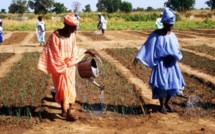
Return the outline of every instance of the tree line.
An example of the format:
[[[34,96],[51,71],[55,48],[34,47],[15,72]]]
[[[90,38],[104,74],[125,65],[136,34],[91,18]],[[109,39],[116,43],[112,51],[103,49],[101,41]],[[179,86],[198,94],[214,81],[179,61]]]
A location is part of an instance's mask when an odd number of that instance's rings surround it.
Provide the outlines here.
[[[17,13],[21,14],[32,11],[36,14],[45,14],[49,12],[61,13],[68,12],[79,12],[81,7],[81,3],[77,1],[75,1],[71,2],[72,10],[68,10],[63,3],[57,2],[53,0],[12,0],[12,1],[8,9],[9,14],[10,13]],[[151,7],[147,7],[146,9],[139,7],[138,6],[135,10],[132,6],[132,3],[124,1],[118,0],[98,0],[97,5],[96,3],[97,11],[102,12],[106,12],[110,13],[122,11],[121,12],[143,11],[145,10],[148,11],[155,10]],[[169,7],[177,11],[185,11],[189,10],[194,9],[195,1],[196,0],[169,0],[163,4],[165,5],[163,6]],[[208,0],[204,3],[212,10],[215,10],[215,0]],[[88,4],[89,5],[85,5],[85,8],[81,11],[86,12],[90,12],[92,11],[90,5]],[[4,13],[6,9],[1,9],[1,12]]]

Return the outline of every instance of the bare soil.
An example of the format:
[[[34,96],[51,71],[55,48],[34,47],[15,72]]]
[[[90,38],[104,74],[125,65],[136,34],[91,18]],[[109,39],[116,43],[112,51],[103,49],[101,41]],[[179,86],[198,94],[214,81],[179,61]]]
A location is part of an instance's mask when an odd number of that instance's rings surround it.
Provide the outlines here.
[[[32,43],[38,43],[36,33],[34,33],[34,35],[31,41],[29,42]],[[45,41],[47,41],[49,37],[52,33],[53,32],[46,32],[45,37]]]
[[[96,114],[84,111],[80,104],[77,102],[74,108],[75,114],[77,116],[78,120],[74,122],[68,122],[64,119],[57,115],[60,113],[60,109],[59,105],[54,102],[48,90],[46,97],[43,101],[43,105],[44,115],[42,122],[33,120],[28,126],[24,120],[16,124],[12,124],[8,123],[4,124],[0,124],[0,129],[1,133],[21,133],[30,134],[43,133],[47,134],[52,133],[87,133],[91,134],[100,133],[121,133],[125,134],[134,133],[160,133],[158,134],[167,133],[183,133],[181,134],[190,133],[206,133],[210,134],[215,133],[215,119],[211,116],[205,116],[193,115],[181,116],[181,114],[177,112],[175,113],[169,113],[165,115],[158,112],[150,112],[144,116],[142,114],[136,115],[127,115],[123,116],[120,114],[114,114],[110,112]],[[77,43],[82,47],[95,49],[102,54],[104,48],[115,48],[134,47],[139,48],[142,44],[145,41],[146,37],[142,37],[137,34],[136,33],[134,37],[132,34],[122,31],[108,31],[106,35],[103,36],[92,33],[88,33],[79,31],[77,35],[80,39]],[[4,45],[0,46],[0,53],[9,52],[17,54],[20,54],[24,52],[34,52],[36,51],[41,52],[43,48],[36,46],[31,42],[22,42],[22,44],[26,44],[29,46],[23,46],[18,43],[15,45]],[[196,35],[197,38],[179,38],[180,45],[183,46],[191,45],[193,46],[198,45],[202,45],[202,43],[209,44],[209,46],[214,47],[215,45],[215,40],[212,40],[206,36],[201,36]],[[129,73],[126,75],[121,75],[127,79],[136,78],[136,76]],[[0,118],[6,120],[6,122],[10,122],[11,118],[6,116],[1,116]],[[13,65],[13,59],[8,59],[8,61],[3,62],[6,64]],[[114,65],[118,68],[119,74],[121,74],[124,72],[120,69],[123,66]],[[12,37],[8,44],[12,44],[12,42],[18,42]],[[10,71],[10,67],[6,68],[1,67],[0,70]],[[144,82],[139,82],[134,83],[137,87]],[[215,104],[215,100],[212,99],[213,104]],[[146,32],[145,30],[140,32]],[[150,105],[150,99],[148,102]],[[16,62],[18,62],[18,58]]]
[[[24,40],[24,38],[29,34],[26,32],[16,32],[18,33],[14,32],[9,38],[4,40],[4,43],[3,41],[1,45],[9,45],[18,44]]]
[[[80,32],[80,34],[85,36],[89,38],[89,40],[94,41],[107,41],[111,39],[109,39],[105,36],[103,36],[103,35],[99,33],[95,33],[94,31],[94,33],[90,32]]]
[[[186,34],[192,36],[198,36],[196,37],[202,36],[200,37],[214,38],[215,36],[215,34],[213,32],[215,31],[210,31],[208,30],[209,33],[207,33],[207,31],[202,32],[195,30],[197,31],[180,31],[181,34]]]
[[[205,34],[215,34],[215,30],[213,29],[205,29],[197,30],[199,29],[193,30],[195,29],[189,31],[192,32],[193,32]],[[185,29],[184,31],[186,31]]]

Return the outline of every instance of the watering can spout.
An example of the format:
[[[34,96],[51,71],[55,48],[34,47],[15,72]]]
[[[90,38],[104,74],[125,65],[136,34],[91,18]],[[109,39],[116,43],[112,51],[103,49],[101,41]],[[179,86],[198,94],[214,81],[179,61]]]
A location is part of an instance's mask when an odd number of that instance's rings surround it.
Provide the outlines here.
[[[104,90],[105,87],[102,85],[101,85],[94,80],[96,79],[90,79],[91,82],[95,85],[101,90]]]

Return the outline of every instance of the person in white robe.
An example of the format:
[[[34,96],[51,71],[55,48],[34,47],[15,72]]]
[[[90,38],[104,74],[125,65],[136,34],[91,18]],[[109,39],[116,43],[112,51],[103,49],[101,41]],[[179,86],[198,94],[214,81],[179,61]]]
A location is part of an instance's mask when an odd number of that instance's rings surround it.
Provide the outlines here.
[[[103,36],[107,27],[107,21],[104,17],[104,15],[103,17],[101,13],[99,13],[98,16],[98,25],[97,26],[98,30],[102,30],[102,34]]]
[[[40,46],[43,46],[45,42],[45,24],[42,20],[42,16],[39,16],[38,19],[38,21],[36,25],[36,31],[37,39],[40,44]]]

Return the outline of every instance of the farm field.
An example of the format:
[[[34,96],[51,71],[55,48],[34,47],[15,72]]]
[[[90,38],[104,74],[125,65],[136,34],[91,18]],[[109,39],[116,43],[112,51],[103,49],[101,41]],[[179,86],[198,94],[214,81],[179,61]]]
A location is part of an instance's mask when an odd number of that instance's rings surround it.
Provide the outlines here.
[[[185,96],[194,95],[200,97],[200,103],[193,108],[186,107],[186,99],[177,97],[171,101],[177,112],[171,113],[164,115],[158,112],[158,103],[150,99],[150,95],[145,93],[151,92],[147,82],[150,74],[150,70],[142,65],[133,66],[132,62],[137,50],[146,39],[150,31],[146,30],[136,31],[126,30],[128,31],[107,31],[104,36],[100,35],[97,31],[77,31],[77,42],[80,47],[94,49],[99,53],[103,63],[100,76],[95,80],[105,86],[104,96],[104,100],[99,100],[99,89],[86,80],[80,78],[77,72],[77,101],[74,107],[78,120],[74,122],[68,122],[58,115],[60,112],[60,106],[55,103],[50,93],[52,87],[52,83],[50,77],[36,70],[36,66],[39,54],[43,48],[39,46],[36,40],[35,32],[15,32],[7,31],[5,43],[0,45],[0,70],[8,73],[6,74],[0,73],[0,131],[4,133],[8,133],[12,132],[29,134],[40,133],[134,133],[166,133],[170,132],[177,133],[215,133],[215,84],[214,65],[215,59],[214,55],[215,51],[215,41],[210,37],[215,36],[215,29],[209,30],[204,29],[200,30],[176,30],[180,45],[183,50],[184,58],[180,63],[183,68],[182,70],[187,86],[184,91]],[[143,90],[142,96],[145,101],[145,105],[141,102],[139,91]],[[15,34],[23,36],[18,38],[14,38]],[[45,39],[52,33],[49,30]],[[10,64],[10,67],[4,67],[5,63]],[[196,75],[193,75],[192,71],[197,71]],[[211,36],[205,36],[209,32]],[[205,66],[199,67],[201,63]],[[208,75],[212,78],[208,80]],[[198,58],[202,60],[195,60]]]
[[[204,81],[200,80],[197,78],[185,73],[183,73],[184,78],[186,82],[186,88],[183,93],[187,96],[195,95],[199,97],[201,97],[201,105],[199,105],[199,109],[197,110],[202,110],[202,112],[209,114],[211,113],[211,116],[215,116],[215,105],[211,102],[213,101],[211,100],[215,98],[215,86],[210,84],[204,83]],[[118,60],[125,66],[134,74],[138,77],[143,80],[144,83],[147,83],[149,79],[150,75],[150,69],[146,67],[139,64],[136,66],[132,65],[132,62],[130,62],[137,52],[137,49],[133,48],[118,48],[116,49],[106,49],[106,52],[117,59]],[[171,103],[176,104],[175,109],[177,109],[178,113],[185,114],[193,114],[191,113],[187,113],[185,106],[186,106],[186,100],[182,99],[180,99],[176,97],[173,101],[174,102]],[[198,58],[192,58],[193,54],[186,53],[184,56],[186,62],[185,63],[191,66],[194,65],[198,67],[196,62],[203,62],[205,61],[192,60]],[[208,64],[209,65],[203,63],[205,67],[204,69],[209,70],[210,70],[210,66],[214,67],[212,66],[214,65]],[[184,60],[184,59],[180,62],[184,63]],[[207,61],[209,63],[213,61]],[[190,59],[187,57],[191,57]],[[204,109],[200,109],[203,107]],[[202,69],[199,70],[203,70],[203,67]],[[177,107],[180,106],[182,107]]]

